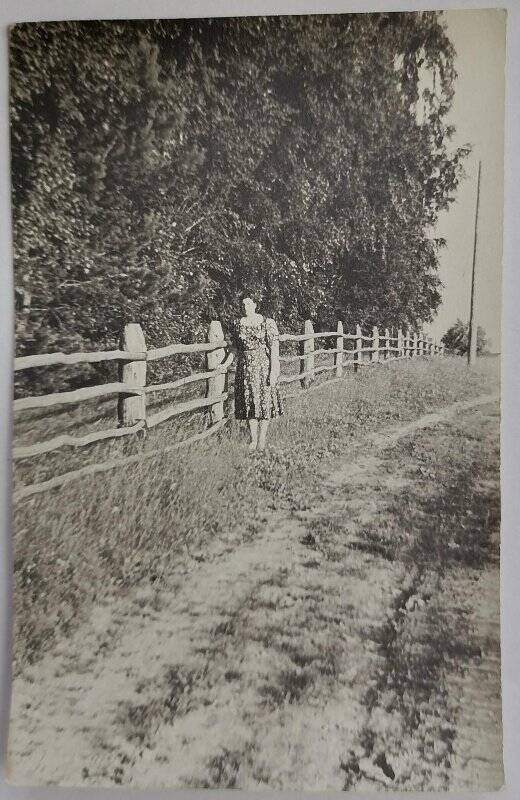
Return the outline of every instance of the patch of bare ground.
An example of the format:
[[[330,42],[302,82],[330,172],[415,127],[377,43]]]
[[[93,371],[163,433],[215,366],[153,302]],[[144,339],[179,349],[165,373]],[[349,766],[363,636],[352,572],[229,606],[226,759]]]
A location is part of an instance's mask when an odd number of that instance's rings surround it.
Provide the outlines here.
[[[209,542],[201,555],[178,564],[160,589],[140,584],[119,599],[97,604],[88,622],[19,675],[15,682],[10,743],[11,777],[15,782],[99,785],[320,789],[444,787],[471,784],[479,756],[468,733],[473,721],[464,717],[464,694],[479,691],[470,681],[471,665],[489,664],[491,709],[499,712],[499,662],[486,661],[491,649],[496,660],[498,597],[491,581],[485,607],[476,615],[478,583],[498,570],[498,474],[497,403],[473,408],[453,407],[439,419],[425,418],[411,430],[407,425],[418,418],[410,411],[379,427],[381,438],[358,435],[345,452],[331,452],[325,469],[315,474],[314,485],[304,475],[305,501],[294,480],[283,482],[283,498],[264,511],[264,525],[239,538],[232,529]],[[280,465],[259,461],[254,473],[269,486]],[[493,758],[495,769],[480,769],[479,780],[492,784],[500,778]],[[491,722],[486,733],[495,743],[499,728]],[[333,422],[324,426],[327,438],[335,428]]]

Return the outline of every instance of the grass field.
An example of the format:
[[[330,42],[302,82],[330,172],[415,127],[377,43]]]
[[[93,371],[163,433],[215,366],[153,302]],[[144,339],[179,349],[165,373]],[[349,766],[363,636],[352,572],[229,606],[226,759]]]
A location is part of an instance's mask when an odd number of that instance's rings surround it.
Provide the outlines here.
[[[14,550],[15,594],[15,668],[32,662],[88,614],[91,604],[145,582],[159,589],[168,581],[169,569],[187,555],[198,557],[212,540],[253,536],[264,526],[269,511],[282,508],[294,511],[305,509],[321,473],[336,456],[348,454],[349,448],[367,434],[393,423],[413,419],[426,411],[484,392],[497,381],[497,360],[480,360],[478,369],[469,372],[460,358],[396,363],[369,370],[286,401],[286,415],[271,426],[269,449],[263,456],[248,457],[246,431],[234,422],[218,439],[181,451],[76,483],[21,502],[15,509]],[[160,448],[169,444],[169,430],[158,430],[146,447]],[[64,454],[58,472],[68,469],[71,454]]]
[[[159,456],[126,473],[114,472],[30,500],[17,509],[15,544],[16,661],[10,739],[11,776],[14,781],[94,785],[324,789],[446,789],[501,786],[499,606],[499,407],[497,401],[470,408],[452,404],[497,393],[498,360],[482,359],[470,371],[460,359],[393,363],[316,389],[287,402],[286,415],[272,426],[269,451],[249,457],[244,432],[235,424],[218,439],[174,457]]]

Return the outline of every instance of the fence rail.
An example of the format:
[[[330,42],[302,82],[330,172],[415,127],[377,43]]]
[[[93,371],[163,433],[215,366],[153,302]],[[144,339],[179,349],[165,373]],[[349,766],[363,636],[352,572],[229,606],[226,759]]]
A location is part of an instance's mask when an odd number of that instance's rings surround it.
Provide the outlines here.
[[[58,365],[114,361],[119,364],[119,381],[75,390],[22,398],[14,401],[14,410],[18,412],[86,401],[113,394],[117,395],[118,426],[80,436],[61,435],[33,444],[21,444],[13,447],[13,458],[17,460],[38,456],[65,447],[82,447],[105,440],[123,437],[147,430],[185,413],[201,410],[208,413],[209,425],[203,432],[163,449],[167,451],[204,439],[221,430],[231,417],[232,407],[225,413],[225,401],[232,398],[232,392],[228,391],[228,377],[233,371],[234,354],[230,349],[231,342],[225,338],[220,321],[213,321],[209,327],[206,342],[188,344],[176,343],[164,347],[147,349],[141,325],[132,323],[125,326],[118,350],[65,354],[60,352],[15,358],[15,371]],[[302,334],[280,334],[280,343],[298,343],[300,350],[299,354],[280,355],[282,364],[299,362],[299,372],[292,374],[281,374],[280,385],[299,382],[302,388],[308,388],[318,375],[332,371],[340,379],[347,368],[359,369],[392,360],[444,355],[444,345],[422,333],[387,329],[381,334],[376,326],[368,336],[357,324],[355,333],[345,333],[341,320],[334,331],[315,332],[311,321],[306,320]],[[183,354],[203,353],[206,357],[206,370],[160,384],[146,384],[146,366],[148,362]],[[154,451],[98,464],[92,464],[39,483],[22,486],[13,493],[15,500],[67,483],[74,478],[99,472],[158,454]],[[146,399],[150,394],[171,391],[201,381],[205,382],[205,396],[174,403],[162,410],[147,414]],[[317,339],[334,339],[333,346],[314,348]],[[332,356],[332,363],[315,365],[316,356]],[[352,347],[345,347],[346,342],[353,342]]]

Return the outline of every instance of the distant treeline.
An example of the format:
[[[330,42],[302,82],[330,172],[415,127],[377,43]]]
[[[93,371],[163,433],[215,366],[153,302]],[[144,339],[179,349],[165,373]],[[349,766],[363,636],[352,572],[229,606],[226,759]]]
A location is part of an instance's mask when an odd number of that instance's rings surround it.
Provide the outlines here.
[[[455,87],[454,52],[438,12],[423,12],[170,21],[37,23],[14,26],[10,35],[13,197],[18,354],[112,346],[125,321],[140,321],[151,346],[201,337],[210,319],[230,320],[239,313],[239,298],[246,292],[257,299],[260,310],[279,319],[281,329],[294,329],[306,318],[324,330],[337,320],[407,326],[430,320],[440,300],[437,270],[439,241],[432,238],[431,227],[454,196],[467,148],[449,147],[453,129],[445,124]],[[430,75],[430,89],[422,90],[421,74]]]

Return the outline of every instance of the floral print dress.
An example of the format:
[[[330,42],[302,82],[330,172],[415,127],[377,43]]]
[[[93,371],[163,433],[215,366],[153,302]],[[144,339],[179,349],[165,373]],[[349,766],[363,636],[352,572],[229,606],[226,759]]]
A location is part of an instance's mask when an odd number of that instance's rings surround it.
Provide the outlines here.
[[[240,320],[235,327],[235,337],[238,353],[235,380],[235,416],[239,419],[270,419],[283,414],[283,408],[278,387],[269,385],[270,361],[270,348],[279,335],[275,320],[263,317],[258,323],[248,324]]]

